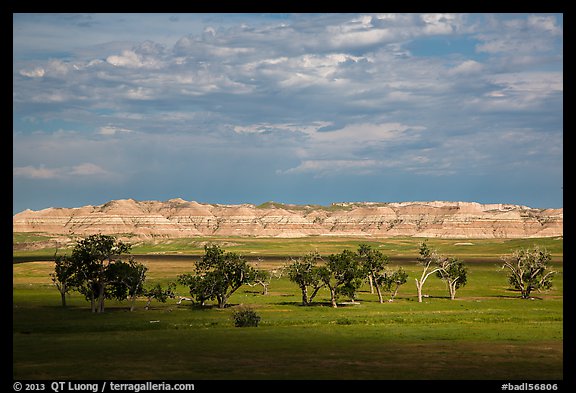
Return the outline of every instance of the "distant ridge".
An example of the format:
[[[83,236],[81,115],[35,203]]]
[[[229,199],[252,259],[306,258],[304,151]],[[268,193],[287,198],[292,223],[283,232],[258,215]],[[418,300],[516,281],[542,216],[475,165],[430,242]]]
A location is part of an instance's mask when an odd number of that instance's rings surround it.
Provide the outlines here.
[[[563,236],[563,209],[538,209],[512,204],[482,204],[474,202],[452,202],[440,201],[418,202],[348,202],[334,203],[328,206],[314,205],[298,205],[269,202],[260,205],[246,204],[231,205],[221,204],[207,204],[176,198],[165,201],[137,201],[133,199],[113,200],[102,205],[71,208],[49,208],[37,211],[26,210],[13,216],[13,232],[39,232],[56,235],[74,234],[83,235],[98,233],[129,235],[143,237],[243,236],[270,237],[341,236],[363,236],[382,237],[403,236],[437,238],[518,238]]]

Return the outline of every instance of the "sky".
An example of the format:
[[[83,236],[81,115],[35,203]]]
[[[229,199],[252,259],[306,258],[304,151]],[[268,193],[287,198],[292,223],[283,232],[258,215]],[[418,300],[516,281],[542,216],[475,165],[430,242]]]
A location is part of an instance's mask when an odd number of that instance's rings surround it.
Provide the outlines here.
[[[50,14],[14,13],[13,22],[13,214],[28,209],[98,205],[114,199],[167,200],[172,198],[226,204],[277,202],[327,205],[334,202],[468,201],[483,203],[513,203],[538,208],[563,208],[563,14],[249,14]]]

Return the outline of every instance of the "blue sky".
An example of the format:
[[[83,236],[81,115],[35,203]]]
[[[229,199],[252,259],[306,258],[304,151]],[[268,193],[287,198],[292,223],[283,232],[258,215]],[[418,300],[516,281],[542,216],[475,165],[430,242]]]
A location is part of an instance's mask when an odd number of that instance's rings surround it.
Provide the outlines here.
[[[563,206],[563,15],[557,14],[32,14],[13,14],[13,213],[29,209],[103,204],[111,199],[164,200],[176,197],[210,203],[262,203],[266,201],[327,204],[344,201],[377,201],[384,202],[437,200],[519,204],[542,208]]]

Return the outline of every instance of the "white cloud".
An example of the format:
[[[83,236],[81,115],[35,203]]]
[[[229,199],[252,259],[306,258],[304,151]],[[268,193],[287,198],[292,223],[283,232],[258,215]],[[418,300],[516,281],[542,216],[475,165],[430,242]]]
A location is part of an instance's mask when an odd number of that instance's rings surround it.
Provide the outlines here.
[[[337,28],[329,32],[332,33],[329,41],[332,47],[338,48],[354,46],[363,46],[392,41],[395,36],[394,33],[387,29],[369,29],[358,31],[339,31]]]
[[[27,77],[32,78],[40,78],[44,76],[45,72],[45,70],[41,67],[36,67],[34,68],[29,70],[23,69],[19,71],[20,74]]]
[[[468,104],[475,107],[479,110],[492,111],[512,110],[521,111],[539,108],[547,103],[549,98],[563,93],[563,74],[560,72],[523,72],[519,73],[509,73],[497,74],[485,77],[488,83],[496,88],[484,94],[487,99],[475,98],[468,101]]]
[[[420,134],[426,128],[419,126],[412,127],[399,123],[382,123],[376,124],[360,123],[345,125],[341,127],[333,125],[336,129],[325,131],[321,129],[331,128],[330,124],[314,129],[308,129],[304,140],[295,151],[295,155],[300,158],[300,164],[295,167],[285,170],[278,170],[280,174],[313,173],[320,176],[342,173],[370,174],[383,168],[394,167],[400,162],[397,157],[400,152],[395,152],[394,146],[398,146],[402,143],[408,141],[417,142]]]
[[[74,176],[94,176],[107,175],[108,172],[96,164],[90,163],[84,163],[68,167],[46,168],[45,164],[37,167],[33,166],[13,167],[13,176],[18,178],[41,179],[62,179]]]
[[[470,75],[477,74],[483,71],[484,67],[481,63],[473,60],[466,60],[449,70],[449,74],[456,75]]]
[[[544,96],[556,92],[563,92],[563,72],[522,72],[520,73],[513,73],[497,74],[487,78],[491,82],[497,85],[503,86],[506,91],[513,92],[522,92],[535,95]]]
[[[419,126],[410,126],[399,123],[381,123],[377,124],[367,123],[360,123],[347,125],[337,130],[328,132],[316,132],[310,135],[311,140],[315,147],[323,150],[331,147],[335,147],[339,150],[343,148],[351,149],[360,146],[365,146],[375,142],[382,142],[396,140],[406,137],[404,132],[409,129],[420,131],[426,128]]]
[[[108,172],[99,166],[95,164],[91,163],[83,163],[70,168],[68,175],[89,176],[102,175],[106,175]]]
[[[560,35],[563,33],[561,28],[556,24],[556,19],[554,16],[534,15],[529,15],[526,24],[531,28],[553,35]]]
[[[60,176],[60,171],[57,169],[50,169],[42,165],[38,167],[33,166],[13,167],[13,176],[15,177],[35,179],[51,179],[56,178]]]
[[[132,130],[120,127],[108,125],[106,126],[100,127],[97,132],[98,134],[103,135],[114,135],[118,133],[129,133],[133,132]]]
[[[530,15],[526,18],[520,19],[505,19],[501,20],[491,17],[490,22],[485,30],[482,30],[476,35],[480,42],[476,47],[477,52],[485,52],[491,54],[500,54],[509,55],[512,57],[527,53],[540,52],[547,52],[551,50],[555,47],[554,43],[557,38],[562,36],[562,28],[556,24],[556,18],[552,16]]]
[[[283,170],[276,171],[280,174],[312,173],[317,176],[322,176],[335,175],[345,173],[353,173],[357,175],[369,174],[375,169],[382,166],[382,162],[375,160],[304,160],[296,167],[281,171]]]
[[[424,32],[428,34],[435,35],[443,35],[452,33],[458,28],[459,24],[459,16],[452,14],[423,14],[421,17],[422,21],[425,23]]]
[[[146,87],[138,86],[139,87],[129,88],[125,90],[125,97],[132,100],[149,100],[154,98],[156,93],[155,89]]]
[[[276,130],[291,133],[303,133],[311,135],[315,133],[318,129],[329,125],[331,123],[319,121],[307,124],[285,123],[259,123],[242,126],[234,126],[233,128],[235,133],[242,134],[260,134]]]
[[[135,68],[158,69],[164,66],[164,62],[159,58],[157,53],[146,54],[146,55],[137,53],[132,50],[125,50],[119,55],[111,55],[106,58],[106,62],[114,66],[118,67]]]
[[[106,61],[110,64],[121,67],[123,66],[136,68],[142,65],[141,61],[138,55],[132,51],[126,50],[120,55],[112,55],[106,58]]]

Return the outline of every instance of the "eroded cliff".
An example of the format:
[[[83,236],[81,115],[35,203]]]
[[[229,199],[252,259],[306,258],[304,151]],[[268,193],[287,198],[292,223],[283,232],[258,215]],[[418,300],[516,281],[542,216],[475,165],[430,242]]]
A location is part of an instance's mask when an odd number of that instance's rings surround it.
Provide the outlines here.
[[[338,203],[326,207],[315,205],[289,205],[270,202],[259,206],[249,204],[235,205],[203,204],[178,198],[165,201],[114,200],[102,205],[73,208],[50,208],[38,211],[27,210],[13,216],[13,232],[41,232],[51,234],[69,234],[84,235],[96,233],[111,234],[128,234],[144,237],[152,236],[173,237],[218,236],[300,237],[315,235],[330,236],[362,236],[385,237],[398,236],[456,238],[518,238],[563,236],[563,209],[536,209],[518,205],[465,202]]]

